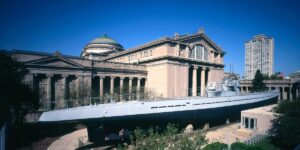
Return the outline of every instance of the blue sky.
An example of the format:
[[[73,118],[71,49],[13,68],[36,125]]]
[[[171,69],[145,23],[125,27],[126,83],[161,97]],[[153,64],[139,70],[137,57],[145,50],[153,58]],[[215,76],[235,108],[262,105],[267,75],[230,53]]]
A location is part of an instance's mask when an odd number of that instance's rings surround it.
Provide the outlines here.
[[[78,56],[83,48],[89,41],[106,33],[111,37],[123,45],[126,49],[137,46],[155,39],[166,36],[173,36],[176,31],[180,34],[195,33],[200,27],[204,27],[207,35],[227,52],[225,56],[225,71],[229,71],[230,64],[233,64],[235,72],[244,75],[244,42],[250,39],[257,34],[265,34],[275,38],[275,71],[281,71],[288,74],[300,69],[300,1],[285,0],[231,0],[227,1],[223,0],[187,1],[189,0],[180,1],[176,0],[168,1],[158,1],[154,0],[148,1],[125,1],[118,0],[114,1],[88,0],[18,0],[20,1],[10,0],[4,1],[0,0],[0,49],[17,49],[48,52],[52,52],[59,50],[64,54]]]

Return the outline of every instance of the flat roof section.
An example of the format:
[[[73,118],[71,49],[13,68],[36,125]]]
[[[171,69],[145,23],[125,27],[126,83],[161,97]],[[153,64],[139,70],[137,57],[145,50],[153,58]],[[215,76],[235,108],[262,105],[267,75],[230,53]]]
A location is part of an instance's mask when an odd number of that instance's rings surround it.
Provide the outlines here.
[[[261,107],[250,109],[241,111],[243,112],[241,113],[245,112],[250,113],[262,114],[266,114],[273,115],[274,113],[273,111],[272,113],[272,109],[278,105],[276,104],[271,104],[273,105],[269,105]]]

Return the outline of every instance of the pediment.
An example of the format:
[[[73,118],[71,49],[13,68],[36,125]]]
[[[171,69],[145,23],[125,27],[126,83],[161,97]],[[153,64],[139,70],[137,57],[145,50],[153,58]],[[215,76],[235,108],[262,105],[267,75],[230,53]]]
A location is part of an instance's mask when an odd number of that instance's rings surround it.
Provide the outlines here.
[[[70,68],[83,68],[83,66],[75,62],[65,58],[54,56],[50,57],[41,59],[34,60],[24,63],[27,65],[32,65],[46,67],[53,67]]]
[[[206,46],[207,47],[209,46],[210,47],[216,51],[224,52],[220,47],[211,40],[204,34],[195,34],[197,35],[188,36],[184,38],[182,38],[178,41],[191,45],[189,46],[192,47],[197,44],[201,43],[201,44]]]

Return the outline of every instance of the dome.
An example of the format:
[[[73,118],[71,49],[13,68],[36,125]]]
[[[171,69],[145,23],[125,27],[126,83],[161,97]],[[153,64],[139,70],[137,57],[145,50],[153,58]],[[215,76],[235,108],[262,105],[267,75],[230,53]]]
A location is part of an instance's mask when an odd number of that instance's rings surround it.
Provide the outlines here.
[[[96,38],[88,43],[84,48],[81,54],[81,56],[89,59],[100,59],[107,56],[111,55],[111,54],[119,52],[124,50],[122,45],[117,42],[111,38],[106,35],[108,34],[104,34],[104,36],[97,38]]]
[[[106,44],[118,46],[122,47],[119,43],[112,39],[107,36],[107,34],[103,34],[105,35],[102,37],[97,38],[91,41],[90,44]]]

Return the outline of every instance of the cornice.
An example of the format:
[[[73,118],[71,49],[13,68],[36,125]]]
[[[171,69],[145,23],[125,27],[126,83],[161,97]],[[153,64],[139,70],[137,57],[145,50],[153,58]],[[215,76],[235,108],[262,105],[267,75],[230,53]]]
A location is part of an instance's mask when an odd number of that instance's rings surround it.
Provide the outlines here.
[[[179,44],[187,46],[189,46],[189,44],[181,41],[186,40],[188,40],[199,37],[202,37],[210,44],[215,48],[222,54],[225,54],[225,52],[216,44],[211,40],[210,40],[206,34],[202,33],[195,33],[197,34],[186,35],[174,38],[167,37],[156,40],[150,42],[137,47],[125,50],[121,52],[116,53],[102,59],[100,60],[103,61],[111,59],[124,55],[141,50],[152,46],[158,45],[164,43],[170,42],[171,43]]]
[[[162,57],[158,57],[154,58],[141,61],[138,62],[142,64],[150,62],[153,62],[154,61],[167,59],[172,60],[187,62],[193,64],[202,65],[211,66],[222,67],[226,67],[224,66],[226,65],[217,63],[202,61],[189,59],[189,58],[178,57],[172,56],[160,56]]]
[[[171,40],[170,38],[166,37],[167,38],[163,38],[156,40],[150,42],[137,47],[125,50],[121,52],[116,53],[102,59],[100,60],[104,61],[102,60],[107,60],[111,59],[115,57],[121,56],[126,54],[138,51],[142,49],[157,45],[167,42],[170,42]]]

